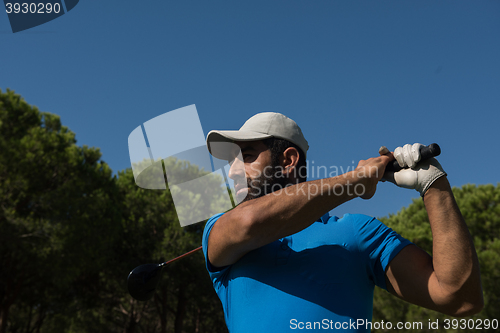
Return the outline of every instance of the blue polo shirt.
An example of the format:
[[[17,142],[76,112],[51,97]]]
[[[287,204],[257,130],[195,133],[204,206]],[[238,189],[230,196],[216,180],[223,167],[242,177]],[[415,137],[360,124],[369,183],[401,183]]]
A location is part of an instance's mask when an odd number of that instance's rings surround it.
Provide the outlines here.
[[[281,332],[293,332],[299,330],[323,332],[338,329],[344,331],[371,332],[367,322],[372,322],[373,292],[375,284],[386,290],[385,271],[388,264],[402,248],[411,243],[376,219],[368,216],[347,214],[343,218],[331,217],[327,214],[304,230],[249,252],[234,264],[217,271],[207,259],[207,245],[210,232],[214,224],[222,214],[217,214],[208,220],[204,230],[202,245],[208,271],[214,287],[222,303],[227,326],[230,333]]]

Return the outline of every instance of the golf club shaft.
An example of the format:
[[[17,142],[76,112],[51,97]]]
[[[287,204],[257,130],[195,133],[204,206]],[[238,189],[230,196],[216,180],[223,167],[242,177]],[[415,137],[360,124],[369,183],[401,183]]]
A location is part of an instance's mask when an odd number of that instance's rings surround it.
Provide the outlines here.
[[[161,267],[173,262],[184,257],[189,255],[202,249],[202,246],[199,247],[188,252],[175,258],[168,261],[160,264],[159,266]]]

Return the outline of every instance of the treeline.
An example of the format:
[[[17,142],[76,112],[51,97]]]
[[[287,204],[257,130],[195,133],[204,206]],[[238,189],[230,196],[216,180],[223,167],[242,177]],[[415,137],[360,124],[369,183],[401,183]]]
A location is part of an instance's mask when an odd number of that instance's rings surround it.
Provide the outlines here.
[[[179,224],[169,191],[143,190],[136,185],[130,168],[114,176],[97,149],[76,145],[75,134],[62,125],[58,116],[37,110],[12,91],[0,92],[0,333],[65,332],[141,332],[227,332],[220,303],[211,285],[201,251],[163,268],[162,278],[153,299],[146,302],[139,302],[131,298],[127,292],[126,279],[128,272],[140,264],[166,261],[201,245],[203,223],[183,228]],[[454,192],[474,238],[480,260],[486,306],[474,319],[500,319],[500,187],[491,185],[478,186],[468,185]],[[384,291],[376,289],[373,321],[407,322],[420,321],[424,323],[423,331],[446,331],[442,325],[438,330],[426,328],[429,319],[442,321],[446,316],[402,302]],[[407,208],[382,221],[431,254],[432,242],[427,216],[421,200],[417,200]],[[201,172],[195,168],[170,161],[180,171]]]

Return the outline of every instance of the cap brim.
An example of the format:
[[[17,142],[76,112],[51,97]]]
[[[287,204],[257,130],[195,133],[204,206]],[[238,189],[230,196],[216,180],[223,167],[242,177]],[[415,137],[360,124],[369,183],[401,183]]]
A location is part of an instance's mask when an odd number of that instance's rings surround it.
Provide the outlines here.
[[[226,149],[218,148],[223,146],[213,144],[211,143],[220,142],[250,141],[255,141],[270,138],[273,136],[257,132],[249,131],[240,131],[236,130],[228,131],[223,131],[213,130],[208,133],[206,141],[209,152],[215,157],[221,159],[226,160],[230,160],[233,158],[234,154]]]

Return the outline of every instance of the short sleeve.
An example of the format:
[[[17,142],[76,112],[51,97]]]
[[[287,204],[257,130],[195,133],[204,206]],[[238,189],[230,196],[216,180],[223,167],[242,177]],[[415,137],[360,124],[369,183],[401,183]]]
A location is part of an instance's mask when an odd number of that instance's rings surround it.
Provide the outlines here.
[[[210,262],[208,258],[208,239],[213,226],[217,221],[224,213],[220,213],[211,217],[207,222],[204,229],[202,240],[202,246],[204,257],[205,255],[206,268],[210,275],[212,281],[218,277],[225,269],[223,267],[222,269],[214,267]]]
[[[213,267],[208,258],[208,241],[210,233],[214,225],[217,221],[224,213],[220,213],[211,217],[207,222],[204,229],[202,240],[202,246],[204,257],[205,255],[206,268],[208,272],[214,288],[223,306],[226,323],[228,322],[228,314],[227,309],[229,301],[228,286],[228,277],[230,270],[231,266],[219,268]]]
[[[358,245],[360,251],[364,258],[370,277],[376,285],[383,289],[387,290],[385,277],[385,273],[387,266],[390,262],[403,248],[412,243],[375,218],[363,215],[353,215],[355,222],[353,223],[354,231],[357,235]]]

